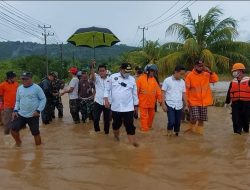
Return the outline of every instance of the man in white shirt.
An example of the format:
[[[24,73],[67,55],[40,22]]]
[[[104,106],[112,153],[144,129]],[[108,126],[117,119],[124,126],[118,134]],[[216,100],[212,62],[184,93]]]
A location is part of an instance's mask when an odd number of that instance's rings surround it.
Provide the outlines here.
[[[111,75],[109,80],[105,84],[105,91],[104,95],[105,107],[108,108],[111,106],[113,122],[113,130],[115,138],[119,141],[119,130],[123,123],[124,124],[128,136],[129,142],[136,147],[139,146],[135,138],[135,134],[134,117],[134,112],[138,112],[138,103],[139,103],[138,99],[136,83],[134,78],[130,75],[132,70],[131,65],[127,63],[123,63],[120,68],[120,72],[115,74]],[[110,96],[110,100],[108,99]]]
[[[185,68],[181,66],[177,66],[176,65],[175,70],[173,75],[165,79],[162,86],[162,94],[163,98],[161,99],[165,100],[165,105],[163,102],[162,107],[165,112],[167,112],[168,118],[167,135],[170,136],[172,135],[174,130],[175,135],[178,136],[180,129],[181,120],[183,105],[183,99],[185,103],[185,105],[189,105],[187,104],[185,83],[182,78],[184,77],[185,73]],[[189,107],[185,107],[186,110]]]
[[[94,65],[92,65],[91,74],[91,78],[95,83],[95,87],[96,91],[94,101],[94,106],[93,110],[94,116],[94,126],[95,132],[100,132],[100,128],[99,123],[101,115],[102,111],[103,112],[104,118],[104,130],[105,134],[109,134],[110,124],[110,108],[106,108],[104,105],[104,96],[105,84],[109,79],[108,75],[107,74],[107,69],[105,65],[99,65],[98,68],[98,74],[95,73],[94,69]]]
[[[76,67],[73,67],[69,69],[69,73],[70,73],[72,78],[69,84],[69,89],[65,90],[61,93],[61,96],[68,92],[69,96],[69,100],[70,112],[74,121],[75,124],[79,124],[80,123],[79,110],[79,101],[78,96],[79,80],[77,76],[77,71],[78,71]]]

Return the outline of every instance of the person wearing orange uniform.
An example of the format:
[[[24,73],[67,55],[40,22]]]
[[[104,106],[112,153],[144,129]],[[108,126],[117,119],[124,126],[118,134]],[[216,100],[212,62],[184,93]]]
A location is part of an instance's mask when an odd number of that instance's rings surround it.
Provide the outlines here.
[[[210,83],[214,83],[218,81],[219,79],[216,73],[212,72],[209,68],[204,65],[203,61],[199,60],[196,60],[195,63],[194,69],[188,74],[185,80],[186,86],[186,92],[187,98],[190,114],[190,124],[188,128],[185,132],[190,131],[192,131],[199,134],[203,134],[204,126],[203,128],[204,122],[208,120],[207,113],[207,108],[208,106],[213,104],[212,92],[210,87]]]
[[[3,95],[1,88],[0,91],[0,126],[3,126],[3,116],[2,118],[3,114],[3,108],[4,110],[3,105],[3,98],[2,93]]]
[[[231,82],[228,91],[226,101],[226,105],[232,102],[231,106],[232,108],[232,115],[233,129],[235,134],[237,134],[241,135],[243,129],[244,134],[245,133],[249,133],[250,110],[250,77],[245,76],[245,70],[246,70],[245,66],[241,63],[235,63],[233,66],[232,70],[232,74],[234,78]]]
[[[156,65],[153,64],[147,67],[147,74],[144,74],[138,78],[137,83],[137,88],[139,100],[139,105],[141,124],[141,128],[140,130],[145,132],[150,130],[152,127],[152,125],[155,113],[155,106],[157,99],[160,104],[162,104],[161,90],[157,82],[154,77],[155,72],[158,70]]]
[[[6,135],[10,134],[10,124],[12,119],[12,115],[16,100],[16,94],[18,86],[18,84],[16,81],[16,74],[12,71],[10,71],[6,73],[6,81],[5,81],[0,84],[0,88],[1,94],[3,97],[3,118],[4,130],[4,134]]]
[[[143,73],[143,70],[141,66],[136,66],[135,69],[135,73],[134,77],[137,82],[137,80]]]

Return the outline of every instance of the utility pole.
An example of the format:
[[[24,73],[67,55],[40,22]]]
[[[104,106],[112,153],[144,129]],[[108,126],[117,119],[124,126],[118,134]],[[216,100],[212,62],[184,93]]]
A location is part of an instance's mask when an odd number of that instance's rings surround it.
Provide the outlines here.
[[[73,58],[72,56],[73,62],[74,67],[75,65],[75,50],[73,50]]]
[[[143,33],[143,39],[142,37],[143,45],[143,49],[145,45],[145,30],[148,30],[148,28],[144,26],[145,27],[142,27],[138,26],[138,29],[141,29]]]
[[[61,70],[61,78],[62,78],[64,66],[63,61],[63,43],[62,43],[58,46],[60,46],[60,56]]]
[[[50,26],[42,25],[44,26],[38,25],[39,28],[43,29],[44,32],[42,34],[44,37],[45,53],[46,61],[46,73],[48,76],[49,70],[48,58],[47,47],[47,37],[52,36],[54,36],[54,33],[47,33],[47,32],[46,30],[52,27]]]

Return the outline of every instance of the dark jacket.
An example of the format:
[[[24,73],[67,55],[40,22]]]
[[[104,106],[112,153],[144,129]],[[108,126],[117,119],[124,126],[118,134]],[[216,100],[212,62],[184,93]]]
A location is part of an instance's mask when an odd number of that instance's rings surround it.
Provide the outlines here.
[[[39,85],[43,90],[45,95],[47,99],[52,99],[53,97],[53,90],[51,81],[46,77]]]

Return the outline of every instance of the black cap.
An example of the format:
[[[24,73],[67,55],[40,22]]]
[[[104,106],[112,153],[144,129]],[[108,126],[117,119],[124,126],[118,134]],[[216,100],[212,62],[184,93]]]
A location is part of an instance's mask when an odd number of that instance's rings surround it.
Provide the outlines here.
[[[6,74],[6,78],[8,79],[12,79],[12,78],[16,77],[16,73],[12,71],[8,71]]]
[[[32,78],[32,73],[30,72],[23,72],[21,76],[21,78]]]
[[[125,69],[125,72],[132,72],[132,68],[131,64],[127,63],[122,63],[121,68],[121,69]]]

